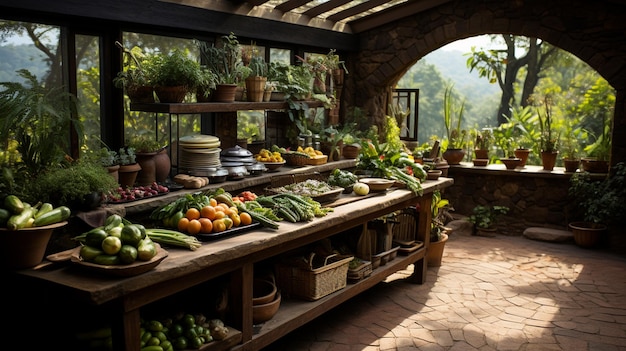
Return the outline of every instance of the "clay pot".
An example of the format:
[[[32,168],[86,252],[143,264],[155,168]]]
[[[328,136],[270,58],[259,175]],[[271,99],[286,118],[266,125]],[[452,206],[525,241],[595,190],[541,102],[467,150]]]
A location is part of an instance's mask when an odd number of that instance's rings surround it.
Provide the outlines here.
[[[459,165],[465,156],[465,151],[462,149],[448,149],[442,154],[443,158],[447,161],[449,165]]]
[[[156,95],[161,103],[182,103],[188,91],[185,86],[159,86],[155,88]]]
[[[427,265],[430,267],[437,267],[441,266],[442,260],[445,244],[448,239],[448,235],[445,233],[441,233],[441,240],[434,242],[430,242],[427,252]]]
[[[264,279],[255,279],[253,283],[253,305],[261,305],[269,303],[275,300],[277,289],[276,285],[272,282]]]
[[[273,301],[269,302],[269,303],[257,305],[253,305],[253,323],[256,324],[262,323],[271,319],[278,311],[281,301],[281,296],[280,292],[277,292]]]
[[[475,158],[478,159],[488,159],[489,157],[489,150],[487,149],[476,149],[474,150]]]
[[[519,158],[501,158],[500,161],[505,165],[506,169],[514,169],[520,166],[521,164],[521,159]]]
[[[168,149],[164,148],[157,153],[154,158],[155,164],[155,178],[158,183],[162,183],[169,177],[171,169],[171,161],[167,150]]]
[[[603,234],[607,231],[607,226],[602,224],[595,224],[588,222],[578,221],[580,222],[573,222],[568,225],[574,235],[574,240],[577,245],[582,247],[591,248],[596,246],[600,241]]]
[[[45,254],[46,250],[54,229],[64,226],[69,222],[65,221],[45,226],[21,229],[14,231],[10,231],[5,228],[0,228],[0,250],[2,263],[3,267],[7,267],[13,269],[20,269],[33,267],[41,263]]]
[[[119,183],[122,188],[126,189],[134,186],[138,173],[141,169],[141,166],[137,163],[127,165],[121,165],[119,171],[118,170],[119,176]]]
[[[119,182],[119,171],[120,165],[113,165],[115,166],[111,166],[107,167],[108,173],[114,178],[116,182]]]
[[[578,169],[580,164],[580,160],[578,159],[568,159],[564,158],[563,161],[564,167],[566,172],[576,172]]]
[[[141,169],[137,175],[136,183],[141,186],[150,185],[156,181],[156,164],[155,160],[156,152],[152,152],[148,153],[136,153],[136,158],[137,162],[141,167]]]
[[[521,160],[519,167],[525,167],[530,153],[532,151],[529,149],[518,149],[514,150],[515,157],[520,158]]]
[[[212,100],[215,102],[231,102],[235,101],[235,96],[237,89],[237,84],[218,84],[215,90],[212,95]]]
[[[542,160],[543,170],[552,171],[556,163],[557,158],[558,154],[558,151],[542,151],[541,154]]]

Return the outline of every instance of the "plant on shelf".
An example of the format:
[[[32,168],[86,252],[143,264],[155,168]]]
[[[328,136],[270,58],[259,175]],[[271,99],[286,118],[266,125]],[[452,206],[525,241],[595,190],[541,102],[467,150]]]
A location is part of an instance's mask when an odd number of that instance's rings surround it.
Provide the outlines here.
[[[135,164],[136,162],[136,158],[135,149],[132,147],[127,147],[123,148],[120,148],[118,152],[118,156],[119,164],[122,165],[128,165]]]
[[[461,129],[465,104],[464,100],[458,107],[455,101],[453,94],[453,86],[447,86],[444,92],[443,107],[443,120],[447,138],[445,148],[448,149],[464,149],[466,144],[467,130]]]
[[[123,70],[117,73],[113,80],[113,84],[116,88],[123,89],[132,102],[154,102],[153,89],[153,83],[150,68],[150,62],[149,57],[145,55],[139,47],[135,46],[131,49],[124,47],[120,42],[116,41],[115,45],[123,51]]]
[[[480,130],[474,129],[472,133],[474,136],[474,149],[475,157],[479,159],[489,159],[489,152],[492,146],[493,140],[493,134],[491,128],[484,128]]]
[[[200,80],[201,70],[200,64],[195,60],[189,57],[186,53],[179,49],[176,49],[167,54],[158,54],[153,56],[153,63],[150,68],[153,72],[153,81],[156,93],[161,102],[182,102],[186,94],[195,90]]]
[[[510,208],[506,206],[496,205],[491,206],[487,205],[478,205],[473,208],[472,213],[467,220],[474,225],[475,230],[477,235],[486,235],[484,234],[480,234],[486,231],[495,231],[495,225],[500,216],[508,213]]]
[[[206,66],[217,75],[217,84],[238,84],[243,80],[241,74],[241,67],[244,66],[241,57],[241,46],[236,36],[232,32],[228,35],[221,36],[221,42],[219,47],[214,44],[209,45],[207,42],[198,41],[197,44]]]
[[[263,96],[266,89],[267,77],[267,65],[264,58],[261,56],[252,56],[247,67],[250,69],[250,74],[245,80],[247,97],[248,101],[259,102],[263,101]]]
[[[554,125],[555,122],[552,115],[552,102],[550,96],[545,96],[542,102],[543,110],[543,114],[540,107],[537,110],[538,123],[540,134],[540,152],[557,152],[559,147],[560,137],[560,133],[558,133]]]
[[[211,92],[215,90],[217,82],[217,75],[206,66],[202,66],[201,65],[196,88],[196,102],[206,102],[210,101]]]

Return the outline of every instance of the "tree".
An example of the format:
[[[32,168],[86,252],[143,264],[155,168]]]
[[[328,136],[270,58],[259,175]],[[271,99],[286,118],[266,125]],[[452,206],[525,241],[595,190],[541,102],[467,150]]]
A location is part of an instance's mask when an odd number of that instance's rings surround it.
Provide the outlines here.
[[[466,63],[470,71],[478,70],[479,76],[488,78],[491,83],[498,83],[502,91],[497,117],[498,124],[505,123],[507,118],[511,116],[511,111],[514,106],[526,106],[528,101],[541,77],[542,70],[547,61],[555,52],[556,48],[537,38],[529,38],[516,36],[508,34],[501,35],[507,49],[479,50],[473,48]],[[524,80],[519,104],[516,103],[515,94],[515,86],[518,81],[520,73],[526,67],[526,74]],[[524,56],[516,57],[517,49],[524,50]],[[499,36],[493,35],[491,40],[495,42]]]

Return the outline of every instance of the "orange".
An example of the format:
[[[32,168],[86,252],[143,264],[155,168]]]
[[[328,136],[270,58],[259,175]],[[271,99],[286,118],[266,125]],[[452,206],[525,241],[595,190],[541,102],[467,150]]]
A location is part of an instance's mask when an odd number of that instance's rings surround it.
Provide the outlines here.
[[[190,220],[192,220],[200,218],[200,211],[197,209],[192,207],[187,210],[185,216],[187,218]]]
[[[226,225],[223,219],[215,219],[217,220],[213,221],[213,232],[222,232],[226,230]]]
[[[211,233],[213,226],[212,221],[208,218],[203,217],[198,220],[201,224],[201,228],[200,231],[202,233]]]
[[[198,219],[191,219],[188,224],[187,231],[189,234],[194,235],[200,233],[202,226],[202,225]]]
[[[225,213],[227,209],[228,210],[230,207],[228,204],[224,203],[219,203],[218,206],[222,207],[222,208],[224,211]]]
[[[215,198],[211,198],[209,201],[209,204],[214,207],[218,205],[218,203],[216,199]]]
[[[208,205],[201,208],[201,216],[205,218],[207,218],[211,220],[215,219],[215,213],[216,211],[215,207]]]
[[[184,217],[179,220],[177,225],[177,229],[182,232],[187,232],[189,221],[189,219],[185,217]]]
[[[220,219],[226,217],[226,214],[221,210],[217,210],[215,213],[215,219]]]
[[[233,222],[233,226],[237,227],[241,224],[241,220],[239,214],[235,213],[231,213],[229,216],[229,217],[232,221]]]
[[[242,225],[250,225],[252,222],[252,218],[249,213],[245,212],[243,212],[240,214],[239,215],[241,222]]]

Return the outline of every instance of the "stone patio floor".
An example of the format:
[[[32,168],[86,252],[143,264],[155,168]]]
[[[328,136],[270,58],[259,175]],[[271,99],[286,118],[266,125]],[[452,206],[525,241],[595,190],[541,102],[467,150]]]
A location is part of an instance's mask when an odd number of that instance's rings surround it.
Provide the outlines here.
[[[402,279],[412,271],[412,266],[389,277],[383,282],[284,337],[264,350],[356,351],[413,350],[489,351],[494,350],[549,351],[556,350],[577,351],[581,350],[602,351],[626,350],[626,258],[599,250],[583,249],[569,243],[550,243],[509,236],[482,237],[453,234],[446,245],[442,266],[428,268],[427,282],[421,285],[408,283]]]

